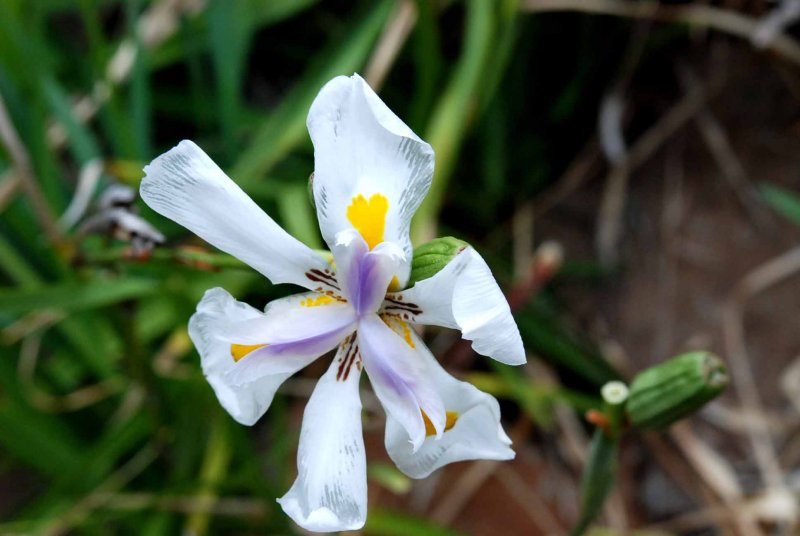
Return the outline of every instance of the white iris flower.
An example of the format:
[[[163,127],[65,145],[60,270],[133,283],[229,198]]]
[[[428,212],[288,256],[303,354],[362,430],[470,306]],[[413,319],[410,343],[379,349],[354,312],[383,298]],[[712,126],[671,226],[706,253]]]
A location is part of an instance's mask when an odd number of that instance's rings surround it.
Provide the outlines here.
[[[367,514],[366,462],[363,442],[359,379],[364,369],[387,415],[385,446],[398,468],[412,478],[422,478],[450,462],[472,459],[511,460],[510,440],[501,428],[498,401],[471,385],[453,378],[441,367],[409,324],[427,324],[459,329],[477,352],[515,366],[526,361],[520,336],[505,299],[484,260],[470,247],[463,249],[442,271],[406,290],[413,250],[408,234],[410,221],[430,186],[434,164],[434,151],[405,125],[358,75],[336,77],[324,86],[310,108],[307,124],[315,151],[313,191],[321,231],[332,252],[333,264],[279,228],[194,142],[184,141],[146,166],[140,196],[157,212],[178,222],[214,246],[244,261],[274,283],[293,283],[309,291],[271,302],[263,312],[236,300],[222,288],[207,290],[189,324],[189,333],[201,356],[203,370],[223,407],[241,424],[252,425],[265,413],[280,385],[290,376],[330,350],[339,348],[328,370],[319,381],[305,409],[298,452],[298,477],[286,495],[278,500],[285,512],[304,528],[320,532],[362,528]]]

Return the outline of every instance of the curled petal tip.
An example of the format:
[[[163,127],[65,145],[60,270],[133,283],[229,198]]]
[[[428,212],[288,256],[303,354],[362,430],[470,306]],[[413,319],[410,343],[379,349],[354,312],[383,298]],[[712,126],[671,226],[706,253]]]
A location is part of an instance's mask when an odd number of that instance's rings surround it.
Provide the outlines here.
[[[276,500],[281,506],[285,513],[295,521],[300,526],[307,530],[318,532],[333,532],[355,530],[361,529],[365,523],[365,519],[359,519],[347,522],[342,520],[333,511],[326,507],[320,507],[304,515],[298,501],[293,497],[286,496]]]

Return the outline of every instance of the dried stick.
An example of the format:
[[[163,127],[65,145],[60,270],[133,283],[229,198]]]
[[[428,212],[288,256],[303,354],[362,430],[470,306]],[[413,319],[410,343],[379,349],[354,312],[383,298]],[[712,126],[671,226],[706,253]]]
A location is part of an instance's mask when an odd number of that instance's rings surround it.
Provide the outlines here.
[[[736,390],[744,407],[748,413],[761,414],[763,410],[758,388],[753,376],[746,349],[743,320],[746,303],[755,295],[800,271],[800,247],[796,247],[768,261],[749,273],[739,282],[725,305],[723,312],[723,330],[724,342]],[[754,419],[748,430],[748,435],[754,451],[757,465],[767,487],[779,488],[784,486],[782,473],[768,423],[762,419]]]
[[[132,72],[139,49],[135,41],[127,38],[119,46],[107,65],[105,77],[96,81],[90,93],[76,97],[72,113],[78,121],[87,122],[93,118],[105,102],[111,97],[114,87],[125,81]],[[197,13],[205,7],[205,0],[162,0],[151,5],[139,19],[136,29],[141,45],[151,49],[157,47],[173,34],[179,28],[180,18],[186,13]],[[61,123],[54,121],[47,129],[47,140],[52,148],[57,149],[64,145],[67,139],[66,130]]]
[[[711,80],[706,86],[694,88],[685,94],[683,98],[661,117],[658,122],[642,135],[630,149],[626,158],[612,168],[608,176],[605,190],[598,215],[598,226],[596,242],[601,261],[612,264],[616,259],[616,249],[621,233],[621,213],[624,208],[628,182],[633,171],[645,162],[673,135],[700,111],[709,99],[721,89],[724,81],[723,77],[718,77]]]
[[[759,202],[757,193],[749,180],[747,172],[732,146],[724,128],[708,108],[704,107],[696,116],[695,122],[705,143],[721,170],[724,177],[744,208],[755,223],[764,226],[767,222],[767,213]],[[685,91],[689,92],[700,85],[698,78],[687,65],[679,64],[677,70],[678,78]]]
[[[735,471],[726,460],[695,435],[688,423],[677,423],[670,431],[670,436],[697,473],[722,501],[723,507],[738,530],[739,534],[746,536],[759,536],[763,534],[751,512],[736,507],[746,500],[737,480]]]
[[[679,486],[691,497],[697,500],[701,500],[708,505],[707,508],[718,508],[727,513],[727,516],[723,516],[720,520],[721,528],[725,529],[723,533],[731,533],[737,528],[731,519],[731,510],[730,506],[722,502],[702,476],[688,463],[685,457],[681,455],[671,442],[667,441],[663,434],[645,434],[643,438],[644,444],[668,477]]]
[[[592,137],[583,147],[570,165],[556,182],[548,189],[538,196],[535,201],[529,202],[533,208],[534,218],[539,218],[561,202],[565,198],[580,187],[588,179],[593,168],[597,163],[601,154],[596,137]]]
[[[418,15],[416,4],[410,0],[400,0],[389,18],[366,66],[364,78],[377,91],[382,85],[391,67],[394,63],[415,24]]]
[[[520,9],[529,12],[546,12],[573,11],[638,19],[649,19],[662,22],[681,23],[711,29],[753,42],[761,24],[760,20],[731,10],[703,4],[663,5],[657,2],[612,0],[521,0]],[[770,41],[764,44],[764,48],[771,51],[800,66],[800,44],[783,32],[777,32]]]
[[[509,490],[509,496],[517,502],[533,524],[537,527],[539,534],[565,534],[567,530],[552,513],[550,509],[537,492],[531,490],[529,484],[516,471],[505,464],[498,465],[497,475],[498,479]]]
[[[50,241],[56,243],[61,241],[62,236],[50,207],[35,177],[28,153],[18,135],[9,115],[5,101],[0,94],[0,139],[5,147],[12,162],[17,180],[21,188],[28,197],[34,215]]]
[[[430,519],[448,527],[456,518],[482,484],[489,479],[503,462],[494,460],[481,460],[475,462],[463,473],[452,487],[450,492],[444,495],[444,497],[430,515]],[[526,437],[531,426],[530,420],[523,414],[516,421],[510,434],[512,440],[516,443]]]

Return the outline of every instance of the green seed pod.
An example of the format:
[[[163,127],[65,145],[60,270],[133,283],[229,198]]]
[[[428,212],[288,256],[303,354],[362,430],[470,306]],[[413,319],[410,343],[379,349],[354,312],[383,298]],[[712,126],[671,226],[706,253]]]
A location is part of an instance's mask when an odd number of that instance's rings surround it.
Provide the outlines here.
[[[705,404],[723,391],[729,382],[726,368],[719,358],[708,352],[699,351],[683,354],[646,370],[636,376],[630,386],[630,392],[626,407],[629,420],[633,426],[644,429],[664,429],[676,421],[698,410]]]
[[[441,237],[430,241],[415,248],[412,263],[410,277],[407,286],[411,287],[417,282],[431,277],[437,273],[442,269],[457,255],[470,245],[465,242],[452,237]]]

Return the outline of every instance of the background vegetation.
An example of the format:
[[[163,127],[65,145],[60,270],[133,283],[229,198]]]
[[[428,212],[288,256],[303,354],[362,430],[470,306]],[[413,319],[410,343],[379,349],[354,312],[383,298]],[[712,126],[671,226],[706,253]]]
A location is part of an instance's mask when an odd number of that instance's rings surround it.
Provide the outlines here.
[[[309,104],[323,84],[335,75],[361,72],[393,110],[437,150],[433,190],[414,223],[416,243],[438,234],[462,237],[478,247],[507,291],[532,362],[523,370],[492,366],[446,332],[429,332],[432,347],[449,369],[499,397],[519,458],[510,464],[462,463],[413,484],[393,468],[381,446],[383,416],[367,390],[364,395],[370,482],[369,534],[492,534],[561,534],[577,519],[578,484],[590,429],[581,416],[599,405],[599,387],[688,348],[712,348],[729,360],[737,389],[693,424],[677,426],[667,434],[637,435],[623,443],[619,489],[609,502],[602,522],[612,535],[628,527],[672,533],[788,534],[797,529],[799,339],[796,332],[798,249],[798,113],[800,46],[783,27],[792,20],[791,0],[777,6],[760,0],[662,4],[621,0],[316,1],[312,0],[3,0],[0,4],[0,440],[0,533],[271,534],[299,532],[273,501],[292,484],[301,411],[321,369],[312,367],[286,383],[264,419],[251,429],[235,424],[216,402],[186,333],[186,324],[204,290],[219,285],[255,307],[292,291],[267,281],[136,202],[139,215],[167,237],[150,255],[136,255],[119,225],[89,234],[86,222],[103,211],[97,201],[110,184],[138,185],[144,164],[182,139],[194,139],[286,230],[314,248],[323,247],[306,188],[314,157],[304,124]],[[745,311],[752,300],[757,306],[747,325],[756,338],[745,341]]]

